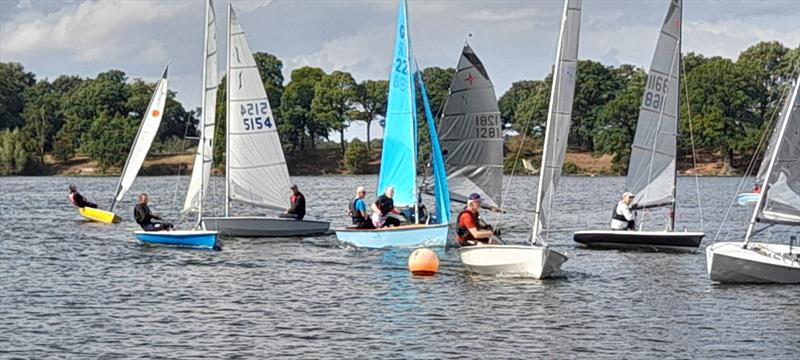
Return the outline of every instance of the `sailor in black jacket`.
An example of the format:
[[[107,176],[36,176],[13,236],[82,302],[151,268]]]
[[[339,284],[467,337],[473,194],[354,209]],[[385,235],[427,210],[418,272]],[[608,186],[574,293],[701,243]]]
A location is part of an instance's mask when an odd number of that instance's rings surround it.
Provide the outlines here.
[[[134,210],[134,217],[137,223],[146,231],[157,231],[170,230],[174,227],[172,224],[165,222],[156,222],[152,220],[162,220],[160,216],[157,214],[152,213],[148,205],[149,198],[146,193],[139,194],[139,201]]]

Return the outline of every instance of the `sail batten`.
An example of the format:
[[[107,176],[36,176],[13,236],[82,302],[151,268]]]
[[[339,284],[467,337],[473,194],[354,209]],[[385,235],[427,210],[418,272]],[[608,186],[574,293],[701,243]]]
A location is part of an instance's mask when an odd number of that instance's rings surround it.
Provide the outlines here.
[[[503,142],[500,113],[493,84],[484,65],[469,45],[465,44],[462,50],[455,73],[452,78],[449,93],[444,102],[442,117],[438,118],[437,128],[444,158],[452,200],[463,202],[470,193],[476,192],[480,194],[485,204],[496,207],[502,202]]]
[[[289,192],[290,179],[277,129],[277,125],[256,63],[241,25],[232,7],[229,7],[229,43],[227,109],[228,122],[226,130],[228,148],[226,154],[228,199],[235,201],[269,209],[283,209]]]
[[[536,240],[541,239],[541,232],[547,227],[550,211],[559,181],[566,152],[568,137],[571,124],[571,118],[577,75],[577,66],[581,10],[582,5],[580,0],[566,0],[562,20],[555,66],[553,72],[553,82],[546,126],[541,167],[532,235],[532,239]]]
[[[674,187],[676,172],[677,136],[679,108],[679,91],[680,87],[679,74],[680,61],[682,0],[672,0],[661,29],[647,79],[641,103],[630,159],[626,186],[627,190],[635,194],[634,207],[652,207],[657,204],[664,206],[674,204]]]
[[[202,194],[206,191],[210,178],[210,174],[213,163],[213,149],[216,115],[216,105],[218,86],[218,68],[216,24],[216,16],[212,0],[208,0],[206,4],[206,19],[203,72],[203,92],[200,125],[200,140],[197,148],[189,186],[183,208],[183,213],[201,209]]]

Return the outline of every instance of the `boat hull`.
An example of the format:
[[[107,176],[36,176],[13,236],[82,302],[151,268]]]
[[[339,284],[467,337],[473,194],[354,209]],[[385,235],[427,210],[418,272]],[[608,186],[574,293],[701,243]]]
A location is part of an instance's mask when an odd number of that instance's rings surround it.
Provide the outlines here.
[[[225,236],[242,237],[282,237],[305,236],[324,234],[329,230],[330,223],[322,221],[296,220],[279,218],[265,217],[205,217],[202,221],[205,229],[216,231]]]
[[[196,231],[189,230],[185,231],[155,231],[151,232],[143,231],[136,231],[135,236],[138,241],[150,245],[156,245],[212,249],[217,245],[218,233],[215,231]]]
[[[568,259],[565,255],[553,250],[546,246],[504,245],[480,245],[459,248],[459,252],[462,262],[468,271],[479,274],[488,275],[498,275],[518,277],[531,277],[537,279],[548,278],[560,270],[561,266]]]
[[[85,218],[91,221],[109,224],[119,223],[122,219],[112,212],[107,211],[100,209],[85,207],[83,208],[79,208],[79,214]]]
[[[656,231],[624,231],[602,230],[591,230],[589,231],[579,231],[574,233],[573,237],[574,241],[589,248],[614,249],[624,249],[677,252],[693,252],[697,250],[704,236],[703,232],[678,232]]]
[[[782,283],[787,284],[800,283],[800,259],[796,255],[800,250],[800,246],[795,246],[792,252],[794,259],[789,258],[790,246],[781,244],[755,243],[749,243],[747,249],[743,248],[744,242],[718,242],[706,247],[707,270],[711,280],[722,283]]]
[[[435,225],[410,225],[376,229],[336,229],[336,235],[337,239],[342,242],[354,246],[362,248],[406,248],[429,247],[445,247],[447,242],[448,230],[448,224],[437,224]]]
[[[737,204],[744,206],[747,205],[751,205],[755,204],[758,200],[759,194],[757,193],[741,193],[736,196],[736,200]]]

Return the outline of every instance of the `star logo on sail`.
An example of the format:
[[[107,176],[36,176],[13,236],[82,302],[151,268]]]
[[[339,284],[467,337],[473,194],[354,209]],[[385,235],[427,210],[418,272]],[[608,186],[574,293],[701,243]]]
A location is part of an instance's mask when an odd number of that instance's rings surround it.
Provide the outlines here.
[[[463,79],[465,81],[469,81],[471,87],[473,85],[473,81],[477,79],[473,76],[472,75],[470,71],[468,74],[468,77]]]

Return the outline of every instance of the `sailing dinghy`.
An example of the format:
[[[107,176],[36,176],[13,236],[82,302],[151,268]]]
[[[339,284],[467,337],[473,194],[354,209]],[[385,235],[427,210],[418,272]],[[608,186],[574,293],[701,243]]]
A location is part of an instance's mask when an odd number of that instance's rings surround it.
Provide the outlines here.
[[[793,90],[787,98],[779,121],[770,140],[768,150],[759,172],[764,174],[762,190],[757,201],[743,242],[718,242],[706,247],[707,270],[711,280],[723,283],[800,283],[800,244],[796,243],[796,235],[786,239],[781,239],[781,243],[759,243],[750,241],[754,235],[774,225],[788,225],[796,228],[800,226],[800,74],[793,85]],[[770,224],[759,231],[755,231],[755,222]]]
[[[547,224],[560,176],[566,151],[571,119],[577,70],[578,43],[580,30],[581,0],[565,0],[555,66],[546,129],[534,218],[534,223],[528,245],[502,245],[496,244],[461,247],[459,251],[462,262],[468,271],[480,274],[531,277],[538,279],[547,278],[560,270],[561,266],[567,259],[565,255],[552,249],[543,238],[543,233]]]
[[[647,80],[645,92],[642,101],[630,159],[626,188],[635,195],[633,209],[649,209],[667,206],[671,206],[670,221],[666,231],[631,231],[599,230],[579,231],[574,233],[574,241],[591,248],[607,248],[640,249],[666,251],[695,251],[699,246],[704,236],[704,232],[674,232],[675,210],[677,132],[680,108],[679,101],[679,74],[681,55],[682,0],[671,0],[659,37]]]
[[[232,201],[273,210],[284,210],[289,195],[290,179],[275,120],[257,66],[238,18],[229,3],[228,30],[228,46],[226,140],[226,181],[225,214],[221,217],[203,216],[202,221],[205,228],[218,231],[224,235],[240,237],[271,237],[304,236],[327,233],[330,222],[307,220],[298,220],[260,216],[233,216],[230,211]],[[203,171],[202,178],[207,179],[210,167],[202,166],[192,171]],[[197,192],[197,187],[189,190]]]
[[[200,129],[200,139],[198,149],[198,157],[203,165],[210,167],[210,144],[213,133],[213,109],[210,114],[206,112],[210,105],[212,110],[215,105],[212,99],[216,99],[216,47],[215,14],[212,2],[208,0],[206,4],[205,28],[204,63],[203,69],[204,77],[204,87],[202,107],[202,125]],[[208,231],[200,229],[192,230],[156,231],[153,232],[141,231],[135,231],[135,237],[139,242],[150,245],[160,245],[212,249],[218,246],[218,233],[214,231]],[[205,187],[207,185],[208,177],[198,179],[197,188],[204,189],[194,193],[190,191],[185,202],[189,203],[193,199],[201,206]],[[161,101],[163,111],[163,103],[166,99],[166,71],[165,69],[163,97]],[[198,212],[198,223],[202,211],[202,207]],[[191,194],[197,197],[190,199]],[[193,173],[192,181],[196,180]],[[211,119],[209,128],[209,115]],[[210,100],[208,95],[213,95]],[[209,159],[206,164],[205,159]]]
[[[433,117],[421,73],[413,59],[407,20],[406,0],[400,0],[398,9],[396,39],[389,83],[388,106],[386,116],[381,164],[377,193],[381,194],[390,186],[395,187],[394,203],[397,208],[414,208],[416,223],[412,224],[376,229],[336,229],[337,240],[357,247],[374,248],[402,247],[406,248],[427,247],[443,247],[447,244],[448,224],[450,218],[449,193],[446,173]],[[419,224],[418,203],[419,190],[416,183],[417,171],[418,147],[416,93],[416,85],[419,85],[428,126],[430,130],[431,150],[437,214],[435,223]]]
[[[442,149],[451,201],[466,204],[469,193],[478,193],[482,200],[482,207],[490,209],[499,209],[502,199],[503,165],[503,136],[501,126],[501,119],[493,84],[484,65],[469,45],[465,44],[463,48],[450,86],[449,93],[445,99],[441,116],[437,124],[437,129]]]
[[[167,78],[169,63],[164,68],[143,118],[119,179],[111,205],[108,211],[91,208],[82,208],[78,211],[82,216],[90,220],[105,223],[117,223],[122,219],[113,212],[116,203],[121,200],[132,185],[143,163],[160,126],[167,97]]]

